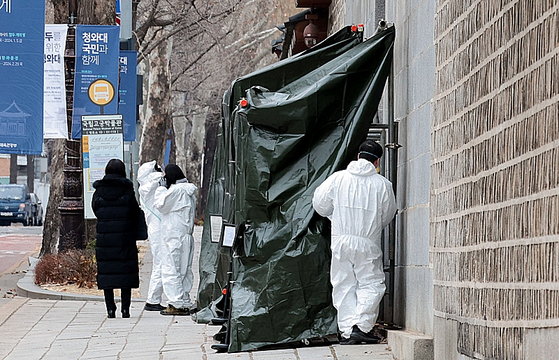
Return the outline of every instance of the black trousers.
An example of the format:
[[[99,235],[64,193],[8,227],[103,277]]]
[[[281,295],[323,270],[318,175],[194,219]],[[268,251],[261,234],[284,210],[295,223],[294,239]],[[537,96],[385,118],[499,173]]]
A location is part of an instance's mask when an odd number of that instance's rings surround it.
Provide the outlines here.
[[[121,311],[125,309],[129,310],[131,302],[131,288],[122,288],[121,291]],[[116,310],[116,305],[114,299],[114,294],[113,289],[104,289],[104,297],[107,310]]]

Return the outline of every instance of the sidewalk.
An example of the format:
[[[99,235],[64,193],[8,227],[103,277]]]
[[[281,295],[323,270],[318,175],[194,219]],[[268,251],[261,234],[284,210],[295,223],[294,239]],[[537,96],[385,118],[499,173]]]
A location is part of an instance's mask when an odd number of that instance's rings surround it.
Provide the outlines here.
[[[144,299],[133,299],[130,319],[120,319],[120,304],[116,319],[108,319],[102,297],[61,293],[46,291],[33,284],[31,270],[18,284],[18,294],[27,296],[0,300],[0,359],[147,359],[169,359],[202,360],[225,359],[252,360],[312,360],[316,359],[355,360],[389,360],[393,358],[386,344],[343,346],[339,345],[302,347],[290,349],[259,351],[236,353],[218,353],[210,347],[215,343],[213,336],[221,327],[194,323],[189,316],[163,316],[156,312],[143,311]],[[141,269],[141,293],[145,298],[151,266],[151,256],[148,250]],[[198,262],[202,227],[196,227],[194,236],[196,241],[194,270],[198,268]],[[191,294],[197,294],[198,274],[195,270],[195,286]]]

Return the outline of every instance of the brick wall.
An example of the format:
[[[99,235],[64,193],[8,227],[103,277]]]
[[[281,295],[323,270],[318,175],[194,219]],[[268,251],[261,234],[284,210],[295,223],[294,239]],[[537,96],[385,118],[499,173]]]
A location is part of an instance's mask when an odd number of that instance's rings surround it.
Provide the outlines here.
[[[443,325],[435,335],[435,358],[448,359],[449,351],[480,359],[521,359],[554,357],[544,347],[537,347],[535,338],[558,337],[553,329],[559,326],[559,182],[559,83],[556,79],[559,55],[559,6],[556,0],[438,0],[435,22],[436,79],[431,132],[431,257],[434,269],[434,307],[436,324]],[[457,348],[449,339],[456,336]]]

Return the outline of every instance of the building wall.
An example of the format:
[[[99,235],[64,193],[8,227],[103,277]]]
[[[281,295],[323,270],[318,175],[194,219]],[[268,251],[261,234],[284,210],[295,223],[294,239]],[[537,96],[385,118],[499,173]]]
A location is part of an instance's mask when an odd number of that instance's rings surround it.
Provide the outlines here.
[[[398,173],[396,194],[399,210],[397,220],[395,311],[394,323],[404,326],[406,330],[429,335],[433,334],[433,288],[432,277],[433,270],[429,260],[429,201],[431,102],[434,93],[435,69],[433,27],[435,8],[433,0],[416,1],[410,0],[370,0],[366,1],[354,0],[334,0],[330,8],[332,33],[345,25],[364,23],[365,27],[365,38],[372,36],[377,28],[379,18],[395,23],[396,37],[394,56],[394,103],[395,119],[399,124],[399,143],[403,146],[399,151]],[[388,99],[386,92],[378,114],[382,123],[387,121]]]
[[[432,0],[389,0],[386,6],[387,20],[394,22],[396,29],[396,38],[394,56],[394,104],[395,118],[399,123],[399,141],[402,147],[399,152],[398,179],[397,197],[399,209],[397,221],[398,228],[397,259],[398,272],[396,294],[398,301],[394,307],[399,310],[399,320],[407,330],[429,335],[433,335],[433,270],[429,255],[429,222],[430,142],[430,130],[432,110],[431,101],[434,93],[435,69],[433,38],[433,22],[435,7]]]
[[[555,345],[559,339],[559,176],[556,168],[559,163],[559,84],[556,80],[559,55],[559,6],[556,0],[437,0],[435,27],[436,80],[432,119],[431,190],[431,255],[434,271],[435,359],[549,359],[557,357]]]

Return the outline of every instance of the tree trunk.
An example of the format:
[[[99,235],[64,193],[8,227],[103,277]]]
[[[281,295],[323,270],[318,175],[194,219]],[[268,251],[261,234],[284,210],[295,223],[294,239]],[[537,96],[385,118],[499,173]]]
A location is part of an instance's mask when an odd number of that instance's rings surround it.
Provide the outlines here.
[[[50,165],[48,171],[50,174],[50,181],[49,200],[46,206],[43,227],[43,231],[42,244],[39,256],[56,253],[58,244],[60,215],[58,210],[62,197],[63,170],[64,166],[64,154],[65,140],[61,139],[48,141],[46,147],[51,159]],[[45,19],[46,23],[65,23],[68,17],[68,5],[67,0],[46,0],[46,10]]]
[[[64,158],[66,140],[62,139],[54,139],[50,142],[51,163],[49,168],[51,175],[49,200],[47,205],[43,227],[43,235],[40,256],[47,254],[57,253],[60,224],[60,214],[58,208],[63,198],[63,188],[64,176],[63,172],[65,156]]]
[[[116,1],[100,0],[78,0],[77,15],[79,25],[80,24],[103,25],[115,25],[116,17]]]
[[[161,43],[148,57],[149,67],[148,96],[142,131],[142,140],[140,152],[140,164],[150,161],[156,160],[158,164],[162,164],[166,144],[167,132],[170,128],[171,124],[171,93],[170,88],[171,84],[170,63],[173,42],[172,38]],[[158,36],[166,36],[164,31],[160,31]]]

